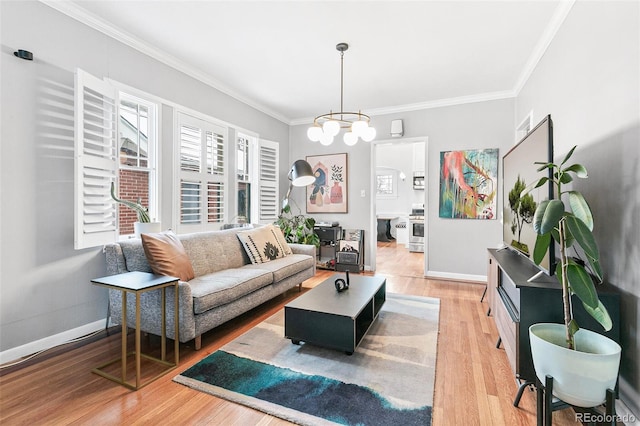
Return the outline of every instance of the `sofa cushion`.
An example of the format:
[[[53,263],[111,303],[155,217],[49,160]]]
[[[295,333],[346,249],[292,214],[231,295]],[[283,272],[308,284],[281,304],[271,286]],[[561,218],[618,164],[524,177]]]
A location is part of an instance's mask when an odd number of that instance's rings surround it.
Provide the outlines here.
[[[199,232],[178,235],[191,261],[196,277],[232,268],[239,268],[246,264],[251,263],[243,247],[236,234],[241,229],[231,229],[227,230]]]
[[[283,258],[257,265],[246,265],[241,269],[252,269],[267,270],[273,273],[273,282],[277,283],[293,275],[306,269],[313,268],[315,263],[315,259],[309,255],[299,254],[293,254]]]
[[[282,234],[280,230],[272,225],[267,225],[262,227],[246,231],[238,232],[237,236],[242,243],[249,258],[253,264],[259,264],[271,261],[285,256],[285,249],[280,242],[278,238],[278,234]]]
[[[188,281],[194,278],[194,272],[189,257],[188,257],[182,244],[176,235],[170,231],[159,233],[155,233],[141,234],[143,248],[149,264],[153,272],[157,274],[166,275],[177,277],[182,281]]]
[[[273,276],[271,272],[267,270],[238,268],[221,271],[209,274],[195,278],[189,282],[194,302],[194,311],[196,315],[219,306],[229,303],[238,299],[245,295],[271,284]]]

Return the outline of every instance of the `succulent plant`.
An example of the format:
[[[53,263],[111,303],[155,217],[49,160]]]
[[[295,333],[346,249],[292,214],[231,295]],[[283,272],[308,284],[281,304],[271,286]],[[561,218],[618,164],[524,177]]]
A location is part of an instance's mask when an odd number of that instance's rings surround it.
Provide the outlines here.
[[[142,205],[140,198],[135,202],[124,200],[118,198],[115,193],[115,183],[111,181],[111,195],[113,199],[117,202],[122,204],[130,208],[136,212],[138,218],[138,222],[145,223],[149,223],[150,219],[147,208]]]

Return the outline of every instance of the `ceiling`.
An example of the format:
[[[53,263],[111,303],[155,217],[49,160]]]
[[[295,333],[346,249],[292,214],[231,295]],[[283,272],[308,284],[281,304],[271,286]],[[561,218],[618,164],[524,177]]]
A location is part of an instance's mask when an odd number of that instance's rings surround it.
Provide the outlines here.
[[[317,115],[340,109],[340,55],[335,46],[342,41],[350,45],[344,56],[344,110],[376,114],[514,96],[521,87],[573,3],[569,1],[284,1],[177,1],[166,0],[128,1],[84,1],[56,2],[49,0],[44,2],[253,106],[289,124],[308,122]]]

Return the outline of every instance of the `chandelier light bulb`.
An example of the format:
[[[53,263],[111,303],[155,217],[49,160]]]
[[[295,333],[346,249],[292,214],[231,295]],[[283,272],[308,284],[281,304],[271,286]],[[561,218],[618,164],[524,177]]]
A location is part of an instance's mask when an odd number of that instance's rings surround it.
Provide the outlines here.
[[[328,146],[332,144],[334,139],[334,137],[333,136],[326,133],[324,133],[321,137],[319,141],[324,146]]]
[[[351,127],[351,131],[356,135],[360,137],[362,137],[368,127],[368,123],[366,121],[362,120],[358,120],[353,123]]]
[[[322,136],[323,134],[322,128],[315,126],[313,126],[308,128],[307,134],[308,138],[313,142],[318,142]]]
[[[364,141],[366,142],[370,142],[374,140],[376,136],[376,132],[375,128],[371,127],[368,127],[365,132],[365,134],[361,136]]]
[[[323,129],[324,133],[329,135],[333,137],[337,135],[340,131],[340,124],[338,121],[332,120],[327,120],[323,125]]]
[[[346,132],[343,137],[344,143],[349,146],[352,146],[356,144],[358,140],[358,136],[352,131],[353,132]]]

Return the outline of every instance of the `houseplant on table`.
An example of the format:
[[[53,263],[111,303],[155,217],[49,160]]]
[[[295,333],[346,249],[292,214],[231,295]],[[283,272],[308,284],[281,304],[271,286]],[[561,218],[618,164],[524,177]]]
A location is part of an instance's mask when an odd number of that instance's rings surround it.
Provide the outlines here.
[[[115,193],[115,183],[111,181],[111,196],[116,202],[124,205],[130,208],[136,212],[138,220],[134,225],[135,235],[139,237],[141,233],[149,233],[158,232],[161,230],[159,222],[152,222],[148,213],[148,209],[142,205],[140,199],[136,202],[129,201],[118,198]]]
[[[546,375],[554,377],[553,394],[569,404],[584,407],[592,407],[602,404],[605,400],[606,390],[615,388],[619,368],[621,348],[617,343],[607,337],[589,330],[580,329],[573,315],[572,294],[576,295],[587,312],[608,332],[612,327],[612,322],[607,310],[598,297],[594,281],[602,283],[602,276],[598,249],[593,233],[593,217],[588,204],[579,191],[563,191],[563,186],[573,181],[574,177],[583,179],[588,177],[586,168],[580,164],[565,165],[575,150],[575,145],[559,164],[535,162],[540,165],[538,171],[551,172],[551,177],[543,177],[535,184],[536,188],[546,184],[551,180],[558,198],[541,202],[534,213],[533,228],[537,234],[533,257],[537,265],[541,262],[552,240],[560,246],[560,260],[556,267],[555,275],[562,288],[564,324],[533,324],[529,331],[534,368],[540,381],[544,384]],[[569,257],[569,248],[574,249],[578,258]],[[566,209],[563,196],[568,200],[570,210]],[[587,258],[585,263],[580,258],[581,252]]]

